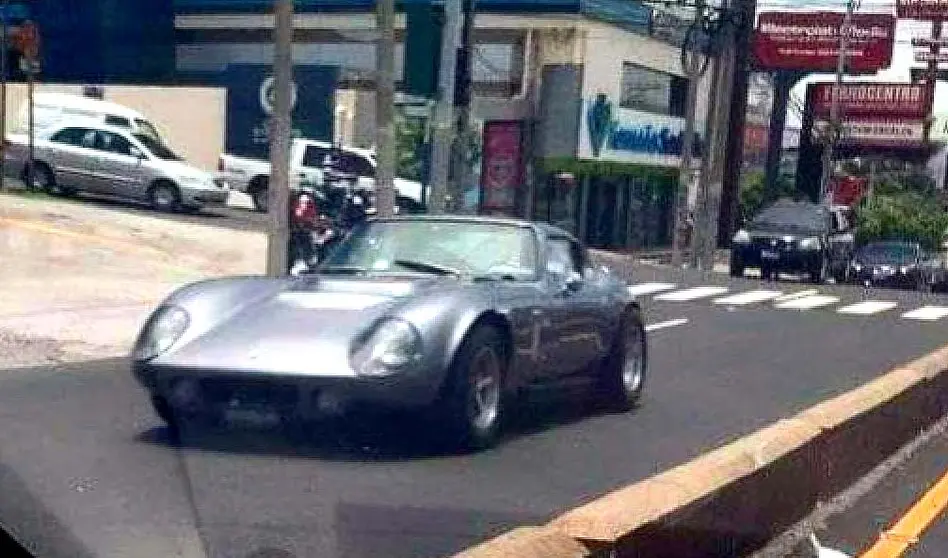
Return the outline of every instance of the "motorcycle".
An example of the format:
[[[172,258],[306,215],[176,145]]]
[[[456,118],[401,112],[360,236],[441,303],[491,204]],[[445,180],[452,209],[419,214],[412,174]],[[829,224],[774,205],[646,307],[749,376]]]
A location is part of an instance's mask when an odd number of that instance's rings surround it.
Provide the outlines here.
[[[349,192],[341,196],[328,192],[313,191],[299,194],[294,200],[288,251],[288,273],[295,276],[312,271],[329,253],[333,247],[347,235],[349,231],[367,218],[363,196]]]

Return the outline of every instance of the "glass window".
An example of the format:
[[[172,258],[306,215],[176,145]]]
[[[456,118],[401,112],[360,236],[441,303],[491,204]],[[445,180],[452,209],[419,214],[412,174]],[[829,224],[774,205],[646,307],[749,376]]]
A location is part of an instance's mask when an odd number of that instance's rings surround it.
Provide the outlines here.
[[[149,134],[138,133],[133,136],[144,145],[146,149],[152,153],[156,157],[164,160],[179,161],[184,160],[169,148]]]
[[[160,142],[161,140],[159,133],[151,123],[141,119],[136,119],[135,121],[136,125],[140,131],[140,133],[146,135],[155,140]]]
[[[75,146],[83,146],[83,139],[91,132],[87,129],[83,128],[66,128],[55,133],[50,139],[51,142]]]
[[[324,148],[316,146],[307,146],[305,149],[302,163],[303,167],[321,168],[325,166],[325,161],[328,150]]]
[[[536,276],[537,257],[535,235],[530,228],[511,225],[457,221],[404,220],[369,222],[354,230],[326,259],[324,270],[330,270],[334,267],[354,268],[370,272],[416,272],[425,268],[451,270],[477,277],[501,275],[514,280],[533,280]]]
[[[104,151],[115,154],[132,156],[132,145],[130,141],[120,135],[109,132],[99,131],[96,135],[96,141],[95,148]]]
[[[342,152],[338,154],[338,170],[343,173],[350,174],[361,177],[375,177],[375,170],[372,164],[366,159],[359,155],[351,153]]]
[[[112,115],[106,115],[105,119],[105,123],[108,125],[120,127],[125,128],[130,128],[131,124],[128,118]]]
[[[650,69],[630,63],[624,63],[621,80],[621,89],[620,106],[641,111],[674,116],[683,116],[687,83],[685,79],[674,75]]]
[[[556,237],[548,239],[547,270],[553,273],[565,275],[574,272],[579,272],[582,267],[582,263],[579,257],[578,250],[569,239],[560,237]]]

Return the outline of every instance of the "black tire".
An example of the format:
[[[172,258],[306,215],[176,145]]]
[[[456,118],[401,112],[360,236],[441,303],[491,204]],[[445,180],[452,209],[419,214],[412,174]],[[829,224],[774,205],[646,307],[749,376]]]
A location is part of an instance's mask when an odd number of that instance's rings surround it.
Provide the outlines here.
[[[731,277],[743,277],[745,269],[744,265],[738,260],[732,256],[730,261],[729,268],[729,273]]]
[[[169,212],[179,211],[181,204],[181,199],[179,190],[173,183],[161,181],[152,185],[148,192],[149,202],[152,208],[158,211]]]
[[[816,284],[823,284],[825,281],[828,274],[828,260],[823,256],[820,260],[819,267],[816,269],[810,271],[810,282]]]
[[[776,278],[776,272],[771,267],[762,265],[760,269],[760,275],[762,280],[768,281]]]
[[[268,191],[268,177],[258,177],[252,180],[249,190],[249,193],[251,197],[255,211],[266,213],[268,209],[269,196]]]
[[[54,196],[58,191],[54,174],[46,164],[42,163],[36,163],[29,168],[26,174],[26,180],[28,188],[35,191],[41,190]]]
[[[599,375],[598,397],[609,409],[622,412],[631,410],[637,406],[641,399],[644,390],[647,373],[647,338],[643,320],[639,310],[631,310],[624,316],[618,335]],[[630,363],[630,357],[636,357],[636,363]],[[630,349],[636,351],[638,355],[632,355]]]
[[[463,451],[476,451],[491,447],[497,440],[504,414],[504,381],[507,368],[507,358],[502,335],[494,326],[482,325],[471,331],[458,351],[450,373],[449,381],[443,394],[439,409],[445,421],[446,431],[451,445]],[[485,391],[478,395],[478,388]],[[486,366],[480,371],[478,366]],[[495,370],[486,370],[494,366]],[[487,376],[491,377],[488,384]]]

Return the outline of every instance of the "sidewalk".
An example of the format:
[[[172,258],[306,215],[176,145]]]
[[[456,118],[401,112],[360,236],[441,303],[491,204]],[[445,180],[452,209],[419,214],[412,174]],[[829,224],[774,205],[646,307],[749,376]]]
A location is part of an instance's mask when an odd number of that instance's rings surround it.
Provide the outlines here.
[[[23,365],[126,354],[147,312],[178,285],[220,275],[261,273],[264,267],[266,239],[261,233],[228,230],[118,212],[67,201],[0,193],[0,332],[0,365]]]

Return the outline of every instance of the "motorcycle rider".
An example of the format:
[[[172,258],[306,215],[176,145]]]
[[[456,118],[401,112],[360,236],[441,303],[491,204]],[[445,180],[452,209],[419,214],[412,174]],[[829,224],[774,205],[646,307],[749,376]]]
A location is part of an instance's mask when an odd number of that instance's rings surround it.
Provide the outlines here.
[[[317,255],[312,236],[312,231],[316,228],[319,215],[319,209],[312,194],[304,192],[295,197],[291,206],[291,214],[289,220],[288,264],[291,275],[296,270],[302,271],[301,266],[307,268],[313,264],[313,259]]]

